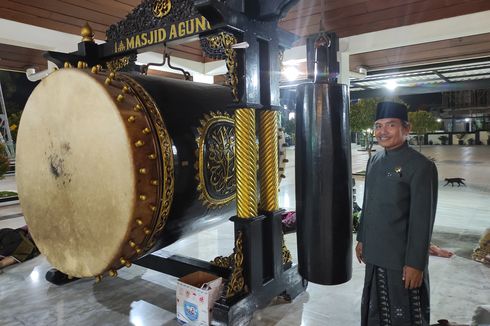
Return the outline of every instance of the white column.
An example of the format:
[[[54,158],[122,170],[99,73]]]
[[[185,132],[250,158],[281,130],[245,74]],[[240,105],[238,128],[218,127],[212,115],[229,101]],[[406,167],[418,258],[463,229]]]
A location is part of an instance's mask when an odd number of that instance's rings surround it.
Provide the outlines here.
[[[347,52],[343,52],[339,51],[337,54],[337,57],[339,61],[339,65],[340,71],[338,81],[340,84],[344,84],[350,87],[350,78],[349,61],[349,53]]]

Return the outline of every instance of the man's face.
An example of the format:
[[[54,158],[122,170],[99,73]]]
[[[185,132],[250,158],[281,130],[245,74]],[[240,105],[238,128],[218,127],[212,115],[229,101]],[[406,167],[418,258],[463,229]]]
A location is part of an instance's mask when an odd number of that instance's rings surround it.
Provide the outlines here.
[[[391,150],[396,148],[402,145],[405,141],[410,131],[410,127],[404,127],[401,120],[396,118],[386,118],[384,119],[380,119],[376,121],[374,126],[375,132],[375,137],[377,138],[378,144],[385,148],[387,150]]]

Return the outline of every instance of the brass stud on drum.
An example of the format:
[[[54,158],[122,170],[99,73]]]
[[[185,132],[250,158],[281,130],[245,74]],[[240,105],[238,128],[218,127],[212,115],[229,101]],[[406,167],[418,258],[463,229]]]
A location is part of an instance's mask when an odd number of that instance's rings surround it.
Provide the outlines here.
[[[118,94],[116,98],[116,101],[121,102],[124,100],[124,95],[122,94]]]
[[[127,262],[123,265],[128,268],[131,267],[132,264],[130,263],[132,262],[126,261]]]
[[[127,94],[128,93],[130,92],[130,88],[126,85],[124,85],[122,89],[122,92]]]
[[[144,144],[145,143],[141,140],[139,140],[134,143],[136,147],[142,147]]]
[[[134,247],[134,248],[137,254],[140,254],[141,253],[141,249],[137,246]]]
[[[108,272],[110,277],[116,277],[117,275],[117,271],[115,270],[109,270],[109,272]]]
[[[144,231],[145,235],[149,235],[151,232],[151,230],[149,228],[145,227],[144,226],[143,233]]]
[[[125,261],[127,260],[123,257],[120,258],[120,263],[123,265],[125,265],[127,261]]]
[[[134,111],[138,112],[142,110],[142,108],[140,104],[136,104],[133,108]]]
[[[115,73],[113,72],[112,72],[109,74],[109,78],[112,79],[116,78],[115,77]]]
[[[156,154],[152,153],[153,154],[149,154],[148,157],[148,158],[152,160],[156,159]]]
[[[96,276],[95,277],[95,282],[97,283],[101,282],[102,278],[102,275],[98,275]]]
[[[158,180],[152,180],[151,179],[150,184],[154,186],[158,186]]]
[[[64,62],[64,68],[70,68],[73,66],[68,62]]]
[[[147,196],[142,194],[140,196],[139,194],[139,199],[142,201],[146,201],[147,200]]]
[[[140,168],[138,172],[141,174],[147,174],[147,172],[146,168]]]
[[[99,73],[98,72],[98,70],[97,66],[93,66],[91,69],[91,72],[95,74]]]
[[[148,134],[152,131],[147,127],[143,129],[142,132],[144,134]]]
[[[135,248],[136,247],[136,243],[134,241],[130,240],[129,239],[128,243],[131,248]]]
[[[138,217],[135,221],[138,226],[141,226],[143,223],[144,222],[140,219]]]
[[[150,209],[152,212],[156,211],[156,206],[152,205],[150,205]]]
[[[126,120],[130,123],[134,123],[136,119],[135,116],[131,116]]]
[[[109,78],[106,78],[104,82],[106,86],[107,85],[110,85],[112,81],[112,79],[108,77]]]

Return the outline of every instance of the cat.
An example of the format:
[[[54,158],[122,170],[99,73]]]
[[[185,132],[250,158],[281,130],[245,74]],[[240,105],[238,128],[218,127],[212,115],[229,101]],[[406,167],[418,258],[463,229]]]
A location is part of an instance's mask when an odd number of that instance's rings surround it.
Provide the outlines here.
[[[452,188],[453,187],[455,182],[456,183],[458,184],[458,187],[462,185],[465,186],[467,185],[463,182],[464,178],[460,178],[458,177],[456,178],[447,178],[443,179],[447,182],[444,186],[448,186],[446,185],[451,184]]]

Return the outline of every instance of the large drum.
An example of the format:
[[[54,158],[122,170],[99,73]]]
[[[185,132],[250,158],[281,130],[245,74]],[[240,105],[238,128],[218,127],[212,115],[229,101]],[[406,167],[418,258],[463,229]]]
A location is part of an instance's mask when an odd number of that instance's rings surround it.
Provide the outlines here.
[[[21,121],[18,135],[16,176],[21,206],[31,233],[40,250],[54,267],[71,276],[86,277],[114,274],[117,269],[152,251],[169,244],[187,234],[201,230],[205,227],[230,216],[235,193],[234,152],[234,127],[232,117],[225,109],[232,101],[229,89],[225,87],[125,73],[112,74],[76,69],[61,69],[43,80],[35,89],[27,102]]]

